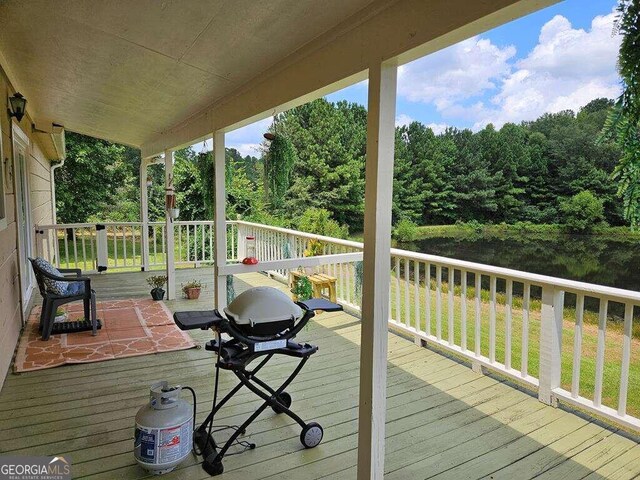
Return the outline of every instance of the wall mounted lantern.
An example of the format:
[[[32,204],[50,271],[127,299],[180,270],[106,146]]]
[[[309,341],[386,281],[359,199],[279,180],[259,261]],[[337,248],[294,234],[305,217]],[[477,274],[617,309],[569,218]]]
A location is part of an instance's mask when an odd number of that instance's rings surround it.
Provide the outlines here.
[[[21,121],[26,111],[26,105],[27,101],[20,93],[16,92],[12,97],[9,97],[9,110],[8,108],[9,117],[15,117],[19,123]]]

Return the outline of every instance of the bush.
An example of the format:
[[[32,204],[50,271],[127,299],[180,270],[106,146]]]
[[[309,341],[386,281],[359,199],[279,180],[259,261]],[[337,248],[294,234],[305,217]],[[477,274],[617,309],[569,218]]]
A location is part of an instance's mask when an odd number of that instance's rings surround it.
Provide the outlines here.
[[[415,241],[418,237],[419,232],[419,228],[417,224],[410,220],[406,219],[401,219],[397,224],[393,232],[393,236],[397,241],[402,242],[410,242]]]
[[[325,209],[312,207],[305,210],[297,223],[298,229],[304,232],[336,238],[345,239],[348,235],[348,225],[339,225],[331,216],[331,212]]]
[[[563,215],[564,226],[569,232],[586,233],[591,232],[594,228],[603,222],[604,216],[604,209],[602,200],[598,199],[591,191],[583,191],[570,198],[563,201],[560,206],[561,211]]]

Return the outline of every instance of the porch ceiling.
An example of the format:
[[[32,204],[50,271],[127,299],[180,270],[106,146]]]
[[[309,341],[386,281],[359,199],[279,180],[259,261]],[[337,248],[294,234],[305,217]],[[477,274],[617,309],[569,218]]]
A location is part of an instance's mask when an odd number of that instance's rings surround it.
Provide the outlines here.
[[[281,109],[289,108],[366,77],[368,67],[382,60],[409,61],[558,1],[554,0],[341,0],[233,0],[55,0],[0,0],[0,63],[15,88],[28,98],[27,112],[37,124],[59,123],[69,130],[141,147],[145,157],[201,139],[215,130],[230,130]]]
[[[0,2],[0,60],[16,87],[27,97],[30,113],[38,122],[63,124],[66,129],[134,145],[139,145],[218,100],[299,48],[370,4],[373,0],[329,0],[305,2],[297,0],[272,0],[265,2],[242,0],[227,2],[220,0],[136,0],[87,1],[83,0],[31,0],[27,2],[11,0]]]

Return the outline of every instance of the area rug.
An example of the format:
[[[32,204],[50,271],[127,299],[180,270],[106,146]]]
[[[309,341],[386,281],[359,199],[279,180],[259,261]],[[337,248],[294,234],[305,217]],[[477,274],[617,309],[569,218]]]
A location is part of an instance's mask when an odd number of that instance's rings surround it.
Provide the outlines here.
[[[47,341],[43,341],[38,330],[40,307],[34,307],[20,341],[14,365],[14,372],[23,372],[50,368],[66,364],[98,362],[106,360],[193,348],[197,345],[188,334],[182,331],[174,324],[171,313],[163,302],[150,299],[128,299],[124,300],[103,301],[97,303],[97,314],[103,326],[94,337],[91,331],[54,335]],[[69,320],[83,318],[83,306],[81,302],[62,307],[66,312]]]

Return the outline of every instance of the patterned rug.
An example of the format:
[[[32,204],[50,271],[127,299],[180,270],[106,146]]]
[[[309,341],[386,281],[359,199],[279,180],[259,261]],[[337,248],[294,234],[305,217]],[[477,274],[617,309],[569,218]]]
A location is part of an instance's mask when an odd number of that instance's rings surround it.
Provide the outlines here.
[[[103,325],[96,337],[89,331],[56,335],[52,335],[48,341],[43,341],[38,330],[40,307],[34,307],[20,341],[14,365],[14,372],[22,372],[50,368],[65,364],[98,362],[106,360],[193,348],[197,345],[188,334],[182,331],[174,324],[171,313],[163,302],[150,299],[128,299],[98,302],[97,307],[98,316]],[[83,318],[83,306],[80,302],[63,306],[69,320]]]

